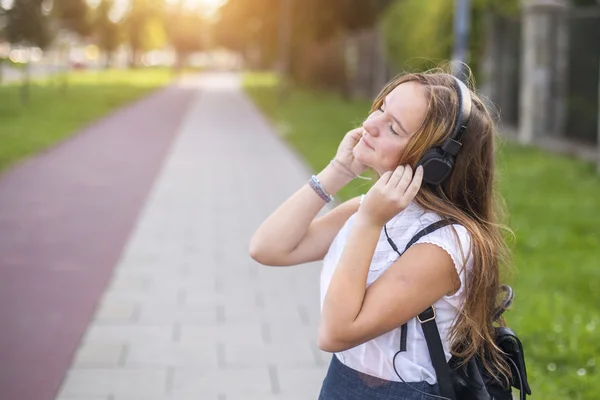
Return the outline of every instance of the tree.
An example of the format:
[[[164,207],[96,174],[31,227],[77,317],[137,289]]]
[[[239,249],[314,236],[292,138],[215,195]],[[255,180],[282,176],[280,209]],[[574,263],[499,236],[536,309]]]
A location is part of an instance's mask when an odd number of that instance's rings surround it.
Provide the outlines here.
[[[198,9],[185,8],[181,1],[167,12],[166,25],[167,36],[170,43],[177,53],[177,68],[181,68],[187,61],[188,56],[192,53],[204,49],[204,41],[202,36],[202,32],[205,22]]]
[[[121,40],[121,25],[111,19],[111,13],[113,10],[114,4],[114,0],[101,0],[93,13],[92,22],[92,31],[99,47],[104,53],[106,58],[105,67],[109,67],[111,65],[113,52],[117,50]]]
[[[6,11],[1,2],[0,3],[0,42],[4,41],[3,40],[6,23]],[[0,57],[0,84],[2,84],[3,80],[3,66],[6,61],[4,58]]]
[[[42,6],[43,0],[14,0],[12,7],[5,11],[6,24],[4,30],[5,37],[12,45],[33,46],[41,48],[46,48],[50,43],[52,38],[49,23],[49,18],[43,11]]]
[[[278,42],[280,22],[280,8],[283,2],[282,0],[230,0],[219,9],[217,24],[214,27],[214,39],[217,44],[246,55],[251,65],[258,67],[265,67],[270,66],[277,60],[278,52]]]
[[[53,0],[52,15],[53,19],[58,23],[58,28],[62,29],[81,36],[85,36],[90,33],[90,26],[88,18],[88,6],[86,0]]]
[[[350,32],[362,29],[374,27],[382,14],[394,0],[333,0],[325,2],[314,0],[309,0],[308,3],[299,3],[304,12],[304,18],[311,22],[311,25],[318,35],[328,37],[340,32]]]
[[[350,31],[374,26],[379,16],[393,0],[292,0],[293,10],[289,21],[281,21],[281,8],[284,0],[229,0],[221,9],[219,13],[220,17],[215,27],[215,36],[217,43],[236,51],[248,53],[248,47],[258,48],[261,58],[261,66],[272,65],[278,58],[278,48],[279,34],[283,24],[291,24],[292,34],[292,60],[303,57],[303,48]]]
[[[6,13],[7,11],[3,6],[2,2],[0,2],[0,41],[3,38],[6,24]]]
[[[436,66],[440,60],[447,60],[451,58],[453,42],[453,26],[454,2],[445,0],[403,0],[393,4],[385,14],[383,20],[387,49],[395,68],[401,70],[407,69],[416,70],[423,70]],[[471,24],[469,38],[469,50],[470,56],[468,62],[475,77],[479,77],[480,61],[485,46],[486,30],[484,25],[486,13],[514,17],[520,13],[521,0],[471,0]]]
[[[54,28],[58,33],[57,37],[61,39],[63,34],[69,34],[80,38],[89,34],[90,30],[90,26],[88,18],[88,6],[86,0],[53,0],[52,11],[52,15],[54,23]],[[62,86],[63,92],[68,87],[68,78],[67,73],[70,68],[70,60],[68,59],[70,44],[70,40],[65,40],[59,44],[62,55],[64,70],[62,76]]]
[[[134,67],[139,64],[141,53],[152,49],[159,48],[165,44],[166,40],[166,36],[163,17],[164,3],[160,0],[131,0],[129,9],[124,20],[125,35],[131,51],[131,57],[130,64]]]
[[[452,21],[453,3],[446,0],[432,0],[425,2],[418,0],[407,0],[396,3],[385,16],[383,22],[387,48],[392,62],[397,69],[423,70],[432,67],[441,59],[449,59],[452,47]]]
[[[5,18],[6,24],[4,28],[4,34],[7,41],[13,45],[27,47],[38,47],[42,49],[46,48],[50,43],[52,39],[48,16],[44,11],[42,6],[43,0],[14,0],[12,7],[5,11]],[[29,97],[29,62],[24,64],[23,73],[23,79],[21,87],[21,99],[24,104],[28,103]]]
[[[348,64],[347,54],[348,38],[361,31],[371,38],[370,47],[376,49],[380,47],[378,41],[378,21],[392,0],[331,0],[326,2],[318,0],[307,0],[303,2],[295,0],[293,44],[292,59],[292,75],[297,79],[309,71],[307,79],[317,85],[325,87],[333,87],[348,94],[349,72],[358,66]],[[369,56],[358,61],[374,70],[376,56]]]

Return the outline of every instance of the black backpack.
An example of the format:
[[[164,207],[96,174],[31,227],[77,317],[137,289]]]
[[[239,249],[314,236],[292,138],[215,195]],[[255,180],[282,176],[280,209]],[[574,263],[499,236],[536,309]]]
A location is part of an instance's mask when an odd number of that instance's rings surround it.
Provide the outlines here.
[[[497,346],[503,350],[505,359],[511,370],[510,382],[507,386],[484,368],[481,358],[474,357],[465,362],[453,356],[447,363],[435,319],[435,308],[431,306],[416,317],[422,327],[437,378],[440,396],[423,393],[433,398],[449,400],[513,400],[511,389],[513,387],[520,391],[520,399],[524,400],[531,392],[527,379],[524,354],[521,342],[513,331],[506,327],[496,327],[494,340]],[[400,256],[422,237],[436,230],[455,223],[451,220],[443,219],[426,227],[415,235],[409,242],[401,254],[383,227],[389,244]],[[514,296],[512,289],[507,285],[502,285],[506,295],[504,300],[495,313],[494,320],[500,317],[510,305]],[[395,370],[395,357],[400,353],[406,350],[407,324],[401,326],[401,339],[400,349],[394,357],[393,362]],[[403,380],[396,370],[399,379]]]

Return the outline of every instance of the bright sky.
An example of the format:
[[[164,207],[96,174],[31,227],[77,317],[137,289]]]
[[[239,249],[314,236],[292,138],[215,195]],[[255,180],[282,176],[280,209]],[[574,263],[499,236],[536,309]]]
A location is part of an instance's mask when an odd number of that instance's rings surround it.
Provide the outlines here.
[[[184,0],[184,3],[190,6],[198,6],[205,10],[206,13],[213,14],[217,11],[218,8],[226,2],[226,0]],[[172,0],[169,2],[173,2],[176,0]]]
[[[193,8],[199,8],[207,16],[212,16],[217,11],[220,6],[224,4],[228,0],[183,0],[184,5]],[[115,0],[115,4],[114,15],[117,18],[122,15],[126,10],[130,0]],[[99,0],[88,0],[89,3],[93,5],[99,3]],[[167,3],[176,3],[180,0],[166,0]]]
[[[196,8],[200,8],[206,16],[213,16],[220,6],[224,4],[227,0],[183,0],[184,4],[190,7]],[[123,14],[127,8],[129,0],[115,0],[114,18],[117,18]],[[13,4],[13,0],[0,0],[0,3],[3,7],[8,8]],[[92,6],[96,6],[100,0],[87,0]],[[169,3],[175,3],[180,0],[165,0]]]

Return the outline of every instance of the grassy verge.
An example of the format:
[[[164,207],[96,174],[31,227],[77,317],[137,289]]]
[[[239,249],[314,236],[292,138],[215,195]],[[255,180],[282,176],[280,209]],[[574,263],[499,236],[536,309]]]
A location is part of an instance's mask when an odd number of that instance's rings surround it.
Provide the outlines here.
[[[20,100],[18,84],[0,85],[0,171],[7,168],[18,160],[42,150],[69,136],[85,125],[169,82],[172,75],[168,70],[154,69],[141,70],[80,71],[69,73],[67,90],[63,93],[59,77],[34,81],[30,88],[30,100],[28,105],[24,105]]]
[[[502,143],[499,156],[499,168],[501,176],[501,189],[510,213],[509,224],[516,234],[513,250],[515,274],[511,284],[517,293],[513,309],[507,313],[508,324],[520,335],[524,343],[530,380],[534,399],[595,399],[600,397],[600,377],[596,363],[600,362],[600,192],[600,181],[592,165],[509,143]],[[277,102],[274,77],[263,74],[248,74],[245,79],[246,90],[289,144],[294,146],[316,172],[324,167],[333,156],[344,133],[361,121],[369,110],[369,102],[347,102],[334,94],[309,90],[294,89],[285,103]],[[370,184],[355,182],[339,194],[343,198],[366,192]]]

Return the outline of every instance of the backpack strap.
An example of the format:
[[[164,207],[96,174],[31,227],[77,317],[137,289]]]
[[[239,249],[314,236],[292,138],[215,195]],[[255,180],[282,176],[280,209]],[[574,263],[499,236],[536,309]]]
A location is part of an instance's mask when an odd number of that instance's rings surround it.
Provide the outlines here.
[[[386,226],[384,224],[384,231],[388,242],[394,251],[400,256],[410,248],[414,244],[420,239],[425,236],[439,229],[454,223],[454,221],[447,219],[443,219],[427,226],[423,229],[413,236],[406,246],[402,253],[400,253],[397,247],[388,234]],[[400,351],[405,353],[407,345],[407,322],[401,326],[400,343]]]
[[[404,249],[403,253],[407,251],[409,247],[410,247],[420,239],[425,236],[439,229],[454,223],[454,221],[447,219],[443,219],[429,225],[417,233],[409,242]]]
[[[421,324],[424,334],[434,369],[436,373],[440,395],[451,400],[455,400],[456,398],[450,374],[450,370],[445,358],[443,347],[435,319],[435,308],[431,306],[417,316],[417,319]],[[401,254],[398,250],[397,247],[387,233],[386,227],[384,226],[385,235],[392,249],[400,256],[421,238],[439,229],[454,223],[454,221],[449,219],[443,219],[429,225],[412,237]],[[407,333],[407,322],[401,326],[401,335],[400,352],[406,351]]]
[[[436,373],[438,386],[441,396],[452,400],[456,399],[452,381],[451,379],[449,366],[445,358],[443,347],[435,319],[435,307],[431,306],[416,317],[421,325],[434,369]]]

